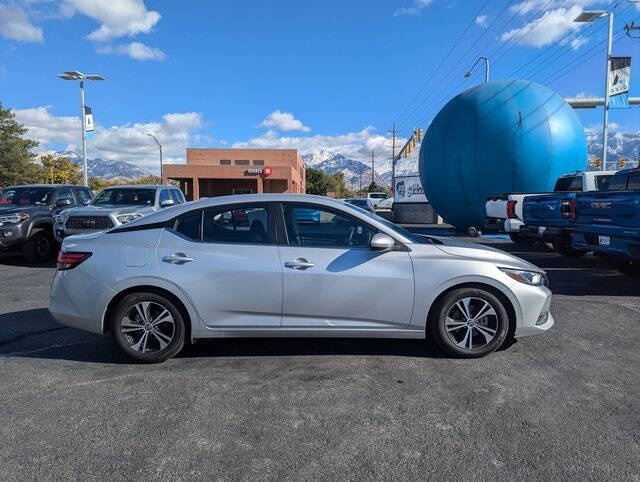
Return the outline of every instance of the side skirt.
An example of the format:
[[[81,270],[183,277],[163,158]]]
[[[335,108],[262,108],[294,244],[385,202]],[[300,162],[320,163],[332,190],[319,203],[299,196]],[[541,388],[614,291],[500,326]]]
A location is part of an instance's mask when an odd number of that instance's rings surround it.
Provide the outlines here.
[[[425,339],[426,334],[424,329],[417,330],[413,329],[340,329],[331,328],[329,329],[308,328],[252,328],[208,328],[207,332],[192,336],[195,339],[218,338],[282,337],[313,338],[386,338],[409,339]]]

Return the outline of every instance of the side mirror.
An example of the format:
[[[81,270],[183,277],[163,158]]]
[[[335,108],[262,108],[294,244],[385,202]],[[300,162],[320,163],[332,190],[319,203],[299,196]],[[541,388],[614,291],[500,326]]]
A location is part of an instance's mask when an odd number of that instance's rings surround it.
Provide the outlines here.
[[[169,200],[165,200],[160,203],[160,207],[163,208],[173,206],[175,203],[175,201],[170,199]]]
[[[377,233],[372,237],[370,244],[370,248],[373,250],[386,251],[391,250],[395,246],[395,242],[393,238],[386,234],[382,233]]]
[[[55,202],[55,206],[58,208],[62,207],[69,206],[72,204],[70,199],[68,198],[62,198],[64,199],[59,199]]]

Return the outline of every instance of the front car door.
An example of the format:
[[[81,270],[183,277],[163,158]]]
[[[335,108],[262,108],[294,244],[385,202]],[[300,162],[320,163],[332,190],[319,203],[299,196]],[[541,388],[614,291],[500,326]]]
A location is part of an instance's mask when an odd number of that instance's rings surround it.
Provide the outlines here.
[[[370,250],[369,244],[377,229],[361,219],[341,210],[309,203],[283,203],[281,214],[287,242],[279,247],[283,270],[283,327],[291,328],[396,329],[405,327],[410,324],[414,298],[414,279],[412,262],[407,249],[399,244],[397,250],[383,252]]]
[[[172,229],[163,230],[157,252],[159,262],[169,278],[182,288],[207,326],[218,328],[224,327],[249,328],[280,327],[282,303],[282,270],[275,241],[275,231],[271,227],[271,208],[266,203],[247,203],[194,210],[178,217]]]

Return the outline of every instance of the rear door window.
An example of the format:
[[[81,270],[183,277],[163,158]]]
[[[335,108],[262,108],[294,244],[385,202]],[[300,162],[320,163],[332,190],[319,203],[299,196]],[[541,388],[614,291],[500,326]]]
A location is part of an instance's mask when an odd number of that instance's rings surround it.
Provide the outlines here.
[[[268,211],[266,205],[240,205],[232,207],[216,208],[205,210],[203,220],[203,241],[213,243],[263,244],[270,244]]]
[[[201,209],[189,212],[179,217],[176,221],[173,230],[190,240],[197,241],[201,241],[201,227],[202,211]]]
[[[582,176],[565,176],[565,177],[558,178],[553,191],[557,192],[581,192],[583,189]]]
[[[602,175],[598,176],[595,176],[595,186],[597,191],[605,191],[609,189],[609,186],[612,175]]]
[[[627,190],[640,190],[640,174],[634,174],[629,177],[627,186]]]

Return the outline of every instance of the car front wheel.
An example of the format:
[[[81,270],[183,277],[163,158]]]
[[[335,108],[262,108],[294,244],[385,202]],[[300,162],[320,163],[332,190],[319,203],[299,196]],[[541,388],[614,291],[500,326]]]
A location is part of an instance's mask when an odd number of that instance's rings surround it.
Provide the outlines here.
[[[478,288],[459,288],[447,293],[438,303],[433,312],[429,325],[431,336],[444,351],[451,355],[469,358],[482,357],[494,351],[504,343],[509,330],[509,322],[507,312],[502,302],[491,292]]]
[[[155,363],[162,362],[176,355],[183,348],[185,337],[185,326],[183,318],[176,306],[170,300],[154,293],[135,293],[126,296],[118,303],[111,318],[111,330],[119,348],[130,357],[145,363]]]

